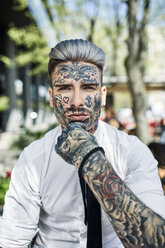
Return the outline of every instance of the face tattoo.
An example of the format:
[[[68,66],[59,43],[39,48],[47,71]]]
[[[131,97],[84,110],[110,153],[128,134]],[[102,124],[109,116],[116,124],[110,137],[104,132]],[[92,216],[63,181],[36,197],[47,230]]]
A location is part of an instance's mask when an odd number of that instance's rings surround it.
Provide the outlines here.
[[[76,62],[68,62],[66,63],[62,63],[58,65],[55,69],[54,73],[52,74],[53,88],[54,88],[53,95],[53,104],[56,117],[58,121],[61,125],[63,129],[72,122],[78,121],[85,130],[89,132],[94,133],[97,128],[101,110],[101,104],[100,73],[98,67],[90,63]],[[81,92],[81,96],[79,96],[83,98],[81,105],[77,107],[72,104],[73,92],[74,86],[80,88]],[[75,115],[78,115],[77,120]]]

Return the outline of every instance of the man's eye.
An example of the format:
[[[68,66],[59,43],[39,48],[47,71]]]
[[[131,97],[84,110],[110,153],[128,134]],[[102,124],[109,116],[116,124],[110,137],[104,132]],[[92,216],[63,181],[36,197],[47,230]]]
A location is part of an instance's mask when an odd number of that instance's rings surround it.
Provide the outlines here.
[[[97,88],[97,86],[85,85],[82,87],[86,90],[96,90]]]
[[[56,90],[58,91],[63,91],[72,89],[68,86],[63,86],[65,87],[60,87]]]

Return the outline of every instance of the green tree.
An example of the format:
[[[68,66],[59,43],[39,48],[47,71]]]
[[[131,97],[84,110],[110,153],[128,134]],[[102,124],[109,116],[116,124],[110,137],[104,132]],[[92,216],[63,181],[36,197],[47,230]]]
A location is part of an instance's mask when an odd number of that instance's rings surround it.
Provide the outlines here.
[[[31,74],[35,75],[39,74],[43,76],[47,76],[47,72],[48,54],[50,50],[47,40],[44,36],[39,28],[36,24],[33,17],[30,13],[26,0],[15,0],[12,7],[14,12],[16,10],[23,11],[29,20],[29,24],[23,27],[17,27],[13,22],[10,26],[8,33],[10,39],[14,41],[17,46],[17,55],[14,62],[18,67],[22,67],[30,63],[32,69],[31,70]],[[42,0],[42,4],[43,4],[47,13],[48,19],[51,27],[55,30],[56,40],[59,41],[65,33],[67,33],[69,29],[68,26],[68,18],[73,15],[67,8],[64,0],[59,0],[54,2],[53,6],[48,4],[48,0]]]
[[[148,122],[147,124],[146,113],[147,107],[145,90],[144,81],[145,63],[146,49],[147,40],[146,31],[147,19],[149,14],[150,0],[143,1],[143,6],[141,20],[138,20],[138,0],[128,0],[126,2],[128,6],[128,31],[129,35],[127,41],[128,51],[128,55],[125,61],[125,64],[128,77],[128,85],[131,93],[132,99],[133,111],[136,122],[136,133],[139,138],[145,143],[149,143],[151,139],[149,133]]]
[[[161,20],[164,18],[164,12],[162,11],[164,4],[163,0],[155,2],[150,0],[106,0],[102,1],[98,0],[80,0],[66,1],[62,0],[54,1],[42,0],[46,10],[50,24],[55,31],[57,41],[68,38],[73,38],[82,37],[87,39],[102,47],[107,55],[107,69],[106,73],[114,76],[122,75],[127,73],[129,87],[132,98],[132,105],[135,117],[137,128],[137,136],[147,144],[150,139],[148,132],[148,127],[147,120],[145,116],[147,106],[145,98],[144,81],[143,81],[146,65],[147,43],[147,23],[158,19],[158,12]],[[26,0],[16,0],[15,8],[25,11],[26,15],[30,20],[30,24],[20,29],[13,24],[8,32],[11,39],[14,40],[18,47],[18,54],[15,61],[20,67],[26,64],[32,64],[32,74],[38,74],[47,76],[47,67],[49,47],[46,40],[35,23],[28,9]],[[126,44],[128,49],[128,55],[125,60],[126,50]],[[127,43],[123,42],[127,34]],[[10,62],[3,58],[4,61]]]
[[[9,107],[9,98],[6,96],[2,96],[1,94],[0,99],[0,112],[7,110]]]

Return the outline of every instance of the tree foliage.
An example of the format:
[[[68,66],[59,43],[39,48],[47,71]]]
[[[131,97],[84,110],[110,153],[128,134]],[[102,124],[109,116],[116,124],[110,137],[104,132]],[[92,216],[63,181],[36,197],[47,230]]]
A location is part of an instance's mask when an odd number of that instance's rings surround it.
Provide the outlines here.
[[[55,1],[41,0],[47,13],[49,23],[55,32],[55,38],[57,42],[64,39],[77,38],[84,38],[93,42],[103,48],[107,56],[107,67],[106,74],[114,76],[128,74],[130,92],[132,96],[132,101],[137,127],[137,134],[145,143],[148,138],[144,138],[146,133],[147,126],[145,118],[146,104],[143,78],[146,66],[147,42],[147,26],[148,22],[153,23],[156,19],[163,20],[165,11],[164,0],[155,1],[147,0],[83,0],[85,1],[77,0],[70,1],[60,0]],[[48,54],[50,49],[45,38],[35,23],[28,9],[26,0],[15,0],[14,9],[24,11],[26,16],[30,21],[29,25],[19,28],[12,24],[8,33],[10,37],[17,45],[18,54],[14,62],[19,66],[23,66],[27,64],[32,64],[32,74],[38,74],[47,75],[47,70]],[[1,55],[0,60],[9,65],[11,61]]]
[[[120,47],[123,43],[123,23],[119,17],[120,1],[116,4],[111,4],[107,2],[103,4],[102,1],[96,0],[87,0],[83,1],[77,0],[72,1],[72,4],[63,0],[54,1],[53,5],[48,4],[48,0],[42,0],[43,3],[47,12],[50,24],[55,31],[56,38],[57,42],[63,39],[78,38],[84,38],[95,43],[104,49],[107,55],[107,65],[107,69],[111,71],[111,75],[115,75],[116,67],[118,67],[119,73],[123,71],[123,67],[122,62],[125,58],[121,59]],[[12,24],[8,32],[9,37],[17,44],[17,54],[15,62],[18,66],[23,66],[27,64],[32,64],[33,74],[37,74],[38,73],[43,74],[47,73],[47,67],[49,48],[45,38],[35,23],[28,9],[26,0],[15,0],[14,10],[24,11],[26,16],[30,19],[30,25],[20,28],[19,28]],[[115,14],[111,20],[111,18],[109,18],[108,11],[112,7]],[[103,9],[107,16],[103,18]],[[119,60],[117,52],[120,53],[120,62]]]
[[[44,38],[41,34],[38,28],[33,24],[26,27],[19,29],[14,26],[9,29],[8,33],[10,38],[17,44],[18,48],[18,52],[15,61],[18,66],[23,66],[27,64],[31,64],[33,67],[33,74],[39,74],[37,73],[45,74],[47,73],[47,69],[46,65],[48,61],[48,56],[49,48]]]
[[[0,99],[0,112],[7,110],[9,107],[9,98],[6,96],[2,96],[1,94]]]

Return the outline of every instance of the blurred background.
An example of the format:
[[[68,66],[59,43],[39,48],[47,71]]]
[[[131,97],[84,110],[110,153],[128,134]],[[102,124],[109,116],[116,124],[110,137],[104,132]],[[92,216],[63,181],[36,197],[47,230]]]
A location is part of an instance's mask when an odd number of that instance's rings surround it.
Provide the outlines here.
[[[164,147],[165,139],[165,18],[165,5],[164,0],[4,0],[0,8],[0,186],[0,203],[3,203],[4,193],[8,187],[12,168],[22,149],[32,141],[43,136],[47,131],[57,125],[55,117],[49,106],[48,88],[50,82],[47,71],[48,55],[50,48],[54,46],[60,41],[66,39],[82,38],[90,41],[101,47],[105,51],[107,59],[103,82],[107,87],[108,93],[106,106],[101,115],[101,119],[130,134],[136,135],[146,144],[161,144],[161,148],[156,152],[152,145],[152,151],[157,158],[161,158],[163,162],[158,161],[161,167],[165,164],[165,151]]]

